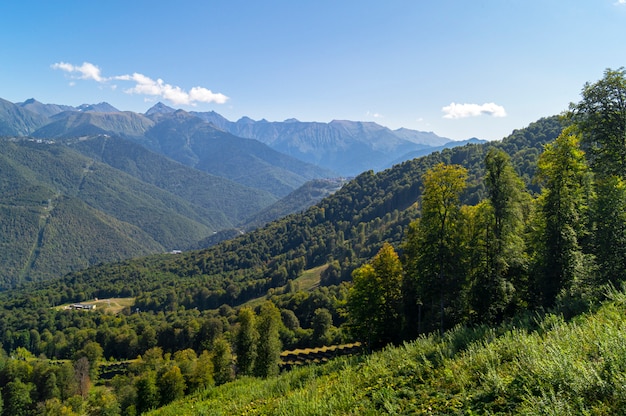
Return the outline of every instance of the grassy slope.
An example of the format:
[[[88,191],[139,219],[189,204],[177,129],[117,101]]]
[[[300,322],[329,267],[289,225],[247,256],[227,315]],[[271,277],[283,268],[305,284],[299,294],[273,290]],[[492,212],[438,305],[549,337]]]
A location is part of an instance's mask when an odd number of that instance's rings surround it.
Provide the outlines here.
[[[302,273],[294,282],[298,290],[305,291],[310,291],[319,286],[322,272],[329,266],[325,263],[324,265],[303,271]],[[239,306],[244,307],[255,308],[267,300],[267,295],[251,299]],[[277,288],[278,291],[284,290],[287,285]]]
[[[154,415],[257,415],[410,414],[621,414],[626,405],[626,295],[618,294],[596,312],[578,317],[570,323],[550,314],[537,325],[530,323],[534,330],[513,328],[494,330],[479,328],[474,330],[460,329],[447,333],[442,339],[435,337],[422,338],[405,346],[386,349],[368,356],[337,359],[325,365],[299,368],[268,380],[245,378],[204,392],[150,413]]]

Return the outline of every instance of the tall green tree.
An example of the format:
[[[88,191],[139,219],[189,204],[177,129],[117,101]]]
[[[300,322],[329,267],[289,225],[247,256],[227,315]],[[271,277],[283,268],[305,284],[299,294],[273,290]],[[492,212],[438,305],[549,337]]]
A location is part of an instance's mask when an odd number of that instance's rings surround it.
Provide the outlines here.
[[[608,283],[618,287],[622,281],[626,280],[626,180],[616,175],[612,175],[597,180],[596,189],[596,198],[593,211],[595,230],[593,247],[598,267],[598,280],[596,284],[602,285]]]
[[[180,369],[177,365],[173,365],[159,377],[157,385],[160,397],[160,404],[165,405],[175,400],[182,398],[184,395],[186,387],[185,381]]]
[[[188,383],[188,387],[190,387],[190,391],[200,390],[211,386],[214,384],[214,380],[213,376],[214,372],[213,363],[211,356],[205,349],[199,356],[196,364],[195,371],[190,383]]]
[[[570,105],[570,117],[582,134],[581,147],[586,151],[591,167],[596,174],[602,176],[607,176],[615,175],[626,179],[626,71],[623,67],[616,70],[606,69],[603,78],[594,83],[585,83],[582,92],[582,99],[579,103]]]
[[[136,409],[139,414],[143,413],[158,407],[160,402],[159,397],[159,393],[156,380],[156,374],[152,371],[146,371],[136,382],[137,398]]]
[[[594,83],[586,83],[582,91],[582,100],[576,104],[571,104],[569,116],[582,136],[582,147],[587,153],[589,163],[596,177],[596,187],[597,197],[593,212],[595,227],[593,245],[599,268],[599,278],[597,283],[609,283],[617,284],[625,278],[624,267],[626,263],[626,229],[624,214],[626,210],[626,197],[624,189],[626,178],[626,71],[623,67],[616,70],[606,69],[603,78]]]
[[[465,277],[462,271],[461,251],[462,247],[459,238],[462,223],[460,197],[466,187],[467,170],[461,166],[440,163],[427,171],[423,177],[423,188],[421,212],[421,218],[412,223],[407,233],[405,244],[407,278],[412,279],[416,298],[414,302],[420,304],[418,322],[413,324],[425,331],[431,331],[439,327],[440,332],[456,323],[463,310],[461,293]]]
[[[537,201],[536,246],[536,258],[538,269],[537,286],[543,306],[552,306],[560,293],[570,290],[574,284],[582,284],[588,264],[580,242],[586,232],[586,221],[590,190],[590,176],[584,153],[580,148],[580,136],[573,126],[564,129],[554,142],[547,145],[538,162],[538,179],[542,187],[542,192]]]
[[[314,312],[311,324],[313,330],[312,337],[314,343],[318,345],[325,345],[329,343],[329,332],[333,325],[333,320],[332,315],[328,309],[324,308],[317,308]]]
[[[216,385],[220,385],[228,382],[234,380],[233,359],[231,347],[227,340],[220,336],[214,341],[213,356],[214,380]]]
[[[485,183],[488,193],[487,206],[483,206],[483,223],[480,227],[485,234],[481,246],[484,257],[483,269],[478,272],[472,286],[472,308],[478,314],[480,321],[494,323],[499,321],[508,313],[512,313],[516,291],[523,284],[527,263],[525,253],[524,232],[525,222],[530,204],[530,197],[525,191],[523,182],[515,171],[507,154],[499,149],[491,148],[485,159],[486,174]]]
[[[237,372],[242,375],[252,375],[257,354],[257,345],[259,341],[259,334],[256,327],[256,316],[253,310],[249,308],[240,308],[238,315],[239,328],[235,338],[235,350],[237,358]]]
[[[4,415],[9,416],[26,416],[30,414],[32,410],[33,402],[31,395],[34,388],[33,383],[24,383],[19,378],[7,383],[3,389],[4,395]]]
[[[259,340],[257,348],[257,354],[254,366],[254,374],[259,377],[268,377],[278,374],[279,368],[281,348],[282,347],[279,335],[280,324],[282,324],[280,310],[270,300],[261,305],[257,322],[257,330],[259,334]]]
[[[397,253],[389,243],[384,243],[382,247],[372,261],[356,269],[353,273],[353,285],[348,294],[347,305],[351,330],[356,337],[375,348],[400,339],[402,326],[402,302],[403,268]]]

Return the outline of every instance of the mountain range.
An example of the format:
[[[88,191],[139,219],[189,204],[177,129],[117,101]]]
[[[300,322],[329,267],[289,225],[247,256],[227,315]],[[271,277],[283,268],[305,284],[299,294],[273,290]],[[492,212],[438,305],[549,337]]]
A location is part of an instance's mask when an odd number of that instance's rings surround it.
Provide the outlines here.
[[[454,141],[431,132],[424,132],[402,128],[393,130],[372,122],[334,120],[328,123],[316,122],[302,122],[295,119],[289,119],[282,122],[270,122],[264,119],[257,121],[244,117],[235,122],[230,121],[214,111],[204,112],[186,112],[169,107],[159,102],[142,114],[130,112],[122,112],[107,103],[75,107],[52,104],[43,104],[33,99],[15,104],[20,108],[47,118],[34,120],[12,134],[33,134],[38,137],[49,138],[98,133],[118,134],[128,138],[133,138],[152,148],[184,163],[189,163],[189,149],[184,149],[183,154],[174,152],[167,154],[171,147],[163,144],[163,128],[157,128],[149,133],[158,124],[165,122],[170,124],[166,129],[180,134],[187,127],[191,127],[188,133],[197,136],[199,124],[195,117],[211,125],[200,127],[201,134],[215,136],[229,132],[228,140],[235,141],[232,137],[254,139],[283,154],[291,156],[301,161],[326,169],[335,175],[354,176],[366,170],[381,170],[408,159],[445,148],[463,145],[468,141]],[[220,131],[210,133],[211,128]]]
[[[450,141],[432,134],[402,129],[393,131],[373,123],[334,121],[330,123],[304,123],[294,120],[282,122],[253,121],[247,117],[233,123],[213,112],[197,113],[176,110],[159,103],[143,114],[119,110],[106,103],[76,106],[40,103],[33,98],[17,104],[0,99],[0,185],[0,243],[4,268],[0,274],[0,287],[9,287],[24,281],[45,279],[95,264],[166,251],[205,247],[238,234],[240,229],[250,229],[293,212],[300,212],[336,190],[343,183],[342,179],[318,180],[360,173],[359,169],[376,170],[402,159],[402,154],[426,152],[464,143]]]

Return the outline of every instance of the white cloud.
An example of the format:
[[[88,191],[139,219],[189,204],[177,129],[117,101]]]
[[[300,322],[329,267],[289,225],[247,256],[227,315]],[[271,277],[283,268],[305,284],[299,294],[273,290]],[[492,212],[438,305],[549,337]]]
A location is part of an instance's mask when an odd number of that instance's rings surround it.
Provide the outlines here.
[[[366,115],[369,117],[372,117],[377,119],[379,118],[383,118],[385,117],[381,114],[380,113],[367,111]]]
[[[94,80],[98,82],[103,82],[106,80],[101,76],[101,72],[99,68],[91,63],[85,62],[80,66],[77,66],[64,62],[52,64],[52,69],[59,69],[71,73],[79,73],[78,79],[90,79]]]
[[[134,73],[131,75],[119,75],[107,78],[101,76],[101,72],[99,68],[91,63],[85,62],[81,66],[77,66],[63,62],[52,64],[52,69],[58,69],[73,74],[78,73],[78,79],[90,79],[102,83],[106,83],[112,80],[134,82],[134,86],[123,91],[126,93],[160,97],[176,105],[195,105],[199,102],[208,103],[212,102],[222,104],[228,100],[228,97],[220,93],[214,93],[210,90],[206,88],[198,86],[194,87],[188,92],[179,87],[168,84],[161,79],[154,80],[140,73]],[[111,88],[115,90],[118,85],[112,85]]]
[[[451,104],[442,108],[444,114],[443,118],[452,119],[471,117],[474,117],[482,115],[487,115],[495,117],[506,117],[506,111],[503,107],[494,103],[474,104],[460,104],[452,102]]]
[[[626,0],[619,0],[614,4],[619,5],[626,5]]]

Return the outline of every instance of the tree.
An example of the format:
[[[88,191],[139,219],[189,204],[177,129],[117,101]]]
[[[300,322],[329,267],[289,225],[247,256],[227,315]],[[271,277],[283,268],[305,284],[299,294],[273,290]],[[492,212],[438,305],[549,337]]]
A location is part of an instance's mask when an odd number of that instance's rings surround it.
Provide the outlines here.
[[[102,359],[103,355],[103,349],[98,342],[92,341],[88,341],[81,350],[77,351],[74,356],[74,360],[77,361],[84,356],[88,360],[90,369],[90,375],[91,379],[96,379],[98,372],[98,367],[99,363]]]
[[[89,390],[91,386],[90,369],[90,364],[88,359],[83,356],[74,362],[74,372],[76,380],[78,384],[78,391],[82,398],[86,398],[88,396]]]
[[[570,105],[570,118],[581,135],[581,146],[585,150],[590,166],[596,177],[596,189],[597,195],[593,216],[595,224],[594,249],[598,264],[600,277],[597,283],[611,283],[616,284],[625,277],[623,268],[626,263],[626,229],[624,214],[626,210],[626,197],[624,187],[626,179],[626,71],[623,67],[616,70],[606,69],[602,79],[592,84],[586,83],[582,91],[582,99],[579,103]]]
[[[281,348],[282,348],[279,333],[280,325],[282,324],[280,310],[270,300],[261,305],[257,322],[257,330],[259,334],[259,340],[257,348],[257,354],[254,367],[254,375],[264,378],[278,374],[279,368]]]
[[[319,308],[314,311],[313,319],[311,324],[313,331],[312,338],[315,343],[323,345],[327,344],[329,341],[329,332],[333,325],[333,321],[332,314],[325,308]]]
[[[65,401],[76,394],[78,394],[78,382],[75,376],[75,371],[73,366],[70,362],[66,362],[58,368],[56,372],[57,382],[58,387],[61,395],[60,400]]]
[[[512,306],[516,290],[520,285],[526,269],[525,246],[523,235],[527,210],[530,204],[529,197],[524,190],[524,184],[513,168],[508,155],[502,150],[491,148],[485,159],[486,172],[485,183],[488,193],[487,205],[482,207],[482,212],[479,216],[483,223],[478,227],[483,229],[485,234],[481,242],[484,257],[483,268],[476,275],[472,288],[472,307],[481,322],[498,323]]]
[[[4,415],[11,416],[25,416],[30,414],[33,401],[32,403],[31,393],[34,387],[31,383],[24,383],[18,378],[6,384],[3,390],[4,392]]]
[[[576,104],[571,104],[569,116],[582,134],[581,148],[586,151],[592,169],[597,175],[604,176],[615,175],[626,179],[626,71],[623,67],[616,70],[606,69],[602,79],[592,84],[586,82],[582,91],[582,100]]]
[[[537,275],[538,279],[537,284],[543,306],[552,306],[560,292],[570,289],[574,282],[580,282],[584,277],[586,260],[580,243],[585,231],[590,179],[584,153],[579,147],[580,137],[573,126],[564,129],[554,142],[546,145],[544,153],[539,157],[537,178],[542,186],[542,192],[537,201],[538,223],[534,226],[538,235],[535,248],[537,265],[539,269]]]
[[[213,385],[214,383],[214,377],[213,379],[214,370],[212,358],[210,354],[205,350],[198,357],[197,363],[195,367],[195,372],[190,383],[188,383],[191,392],[192,391],[203,389]]]
[[[411,285],[416,299],[409,301],[420,304],[419,322],[415,322],[416,316],[409,316],[409,325],[422,328],[420,316],[424,315],[425,330],[432,330],[438,327],[440,332],[454,324],[461,312],[463,277],[460,251],[462,247],[459,237],[462,222],[461,213],[460,196],[466,187],[467,170],[459,165],[447,165],[440,163],[427,171],[423,177],[423,187],[421,217],[410,225],[404,245],[407,279],[412,279]]]
[[[626,179],[614,175],[597,180],[596,189],[596,199],[593,211],[593,216],[596,226],[593,245],[599,272],[599,279],[595,283],[599,285],[609,283],[618,288],[621,281],[626,280]]]
[[[58,387],[56,374],[52,371],[48,371],[44,376],[43,384],[41,390],[40,400],[46,400],[54,398],[60,398],[61,396],[60,390]]]
[[[253,310],[249,308],[241,308],[238,314],[239,329],[235,339],[235,349],[237,356],[237,370],[240,375],[252,375],[257,354],[257,346],[259,339],[259,334],[256,327],[256,317]]]
[[[120,405],[115,395],[110,391],[106,389],[98,389],[91,394],[87,405],[88,409],[87,415],[91,416],[116,416],[120,414]]]
[[[142,375],[136,382],[137,398],[136,409],[138,414],[146,412],[159,406],[159,393],[156,382],[156,375],[153,371],[149,371],[142,374]]]
[[[370,347],[376,348],[400,339],[402,324],[402,300],[403,268],[398,256],[393,247],[388,243],[384,243],[382,247],[372,261],[354,270],[353,275],[353,285],[348,294],[347,305],[350,330],[357,338],[368,343]]]
[[[219,337],[214,342],[213,357],[214,379],[216,385],[221,385],[234,379],[233,362],[232,351],[229,343],[223,337]]]
[[[182,398],[184,395],[186,387],[185,381],[180,369],[177,365],[173,365],[159,377],[157,385],[160,397],[160,404],[163,406],[175,400]]]
[[[198,359],[196,352],[192,349],[186,349],[184,350],[176,351],[173,356],[173,359],[179,368],[182,375],[184,379],[186,388],[191,388],[190,383],[192,383],[195,376]]]

